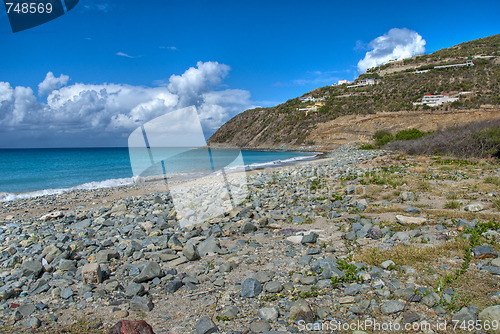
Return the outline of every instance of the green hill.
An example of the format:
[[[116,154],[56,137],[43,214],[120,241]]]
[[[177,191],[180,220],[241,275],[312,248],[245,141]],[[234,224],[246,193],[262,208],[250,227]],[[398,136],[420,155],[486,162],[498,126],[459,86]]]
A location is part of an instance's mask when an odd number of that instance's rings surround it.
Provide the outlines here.
[[[322,106],[317,105],[317,111],[297,110],[314,106],[312,101],[303,102],[297,97],[275,107],[248,110],[236,116],[225,124],[209,139],[209,143],[243,147],[295,147],[316,144],[307,137],[318,124],[330,121],[344,115],[402,111],[423,111],[431,108],[427,106],[414,106],[413,102],[419,102],[424,94],[444,94],[460,96],[459,100],[432,108],[432,110],[456,110],[484,108],[496,108],[500,106],[500,34],[464,43],[426,55],[418,56],[369,69],[368,73],[359,76],[352,85],[369,78],[377,79],[375,85],[348,88],[347,85],[321,87],[303,95],[315,98],[323,98]],[[475,66],[468,66],[434,69],[434,66],[464,63],[468,60],[472,60]],[[430,70],[424,73],[416,73],[417,70]],[[461,92],[473,92],[463,95],[457,95]],[[478,56],[491,56],[486,58]]]

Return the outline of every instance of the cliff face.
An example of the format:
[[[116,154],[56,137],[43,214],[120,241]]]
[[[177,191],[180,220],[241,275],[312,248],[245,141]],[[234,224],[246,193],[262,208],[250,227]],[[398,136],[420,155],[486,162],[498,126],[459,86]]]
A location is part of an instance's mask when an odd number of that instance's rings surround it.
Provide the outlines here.
[[[354,83],[360,83],[362,79],[375,78],[376,84],[350,88],[345,85],[321,87],[303,95],[307,97],[319,99],[314,101],[295,98],[275,107],[248,110],[236,116],[221,127],[209,140],[209,145],[222,147],[277,148],[283,149],[310,146],[329,148],[348,141],[367,141],[378,130],[392,130],[397,131],[413,127],[428,130],[457,125],[479,120],[500,117],[500,35],[495,35],[441,50],[429,55],[418,56],[378,67],[359,77]],[[414,106],[412,102],[419,102],[424,94],[446,94],[459,97],[458,101],[430,108],[425,106]],[[476,66],[453,67],[441,69],[432,69],[434,66],[464,63],[468,60],[472,60]],[[416,73],[416,71],[430,69],[424,73]],[[495,56],[486,58],[476,56]],[[471,93],[458,95],[466,91]]]

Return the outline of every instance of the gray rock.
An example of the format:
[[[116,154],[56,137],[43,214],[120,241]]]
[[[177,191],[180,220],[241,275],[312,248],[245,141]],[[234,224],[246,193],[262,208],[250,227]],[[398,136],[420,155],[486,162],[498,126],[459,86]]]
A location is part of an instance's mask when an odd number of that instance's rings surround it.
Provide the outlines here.
[[[440,300],[440,299],[439,295],[434,292],[432,292],[427,295],[423,297],[421,302],[428,306],[429,307],[434,307]]]
[[[35,317],[30,317],[22,322],[22,325],[26,328],[28,328],[35,329],[40,327],[41,323],[39,319]]]
[[[273,321],[277,319],[279,315],[279,313],[277,309],[273,307],[264,307],[266,308],[261,308],[259,311],[259,315],[263,320],[268,321]]]
[[[207,334],[214,333],[218,332],[218,328],[216,324],[209,318],[211,317],[203,317],[197,322],[195,327],[196,329],[196,334]]]
[[[405,242],[410,240],[410,237],[404,232],[400,232],[402,231],[395,233],[392,237],[393,240],[398,240],[402,242]]]
[[[271,328],[270,324],[266,321],[262,320],[256,320],[258,321],[253,321],[250,325],[250,330],[255,333],[263,333],[269,331]]]
[[[290,310],[289,317],[292,319],[297,321],[302,320],[303,320],[307,323],[311,323],[315,320],[315,315],[306,301],[302,299],[298,299],[290,308]]]
[[[155,262],[148,262],[144,268],[139,275],[135,277],[134,281],[138,283],[146,282],[151,280],[157,277],[161,278],[163,276],[163,272],[159,264]]]
[[[151,311],[154,307],[154,305],[149,297],[134,296],[130,302],[130,309],[134,311],[138,311],[147,312]]]
[[[63,288],[60,293],[60,297],[64,299],[68,299],[74,295],[74,293],[72,289],[68,288]]]
[[[40,261],[33,260],[35,261],[24,261],[21,266],[21,267],[23,271],[23,275],[26,276],[35,275],[33,276],[37,277],[42,273],[43,269],[43,267]]]
[[[362,285],[355,283],[353,284],[352,284],[344,290],[344,294],[347,296],[353,296],[359,293]]]
[[[22,304],[24,305],[20,305],[17,309],[22,315],[24,318],[28,317],[35,312],[36,308],[34,304]]]
[[[197,247],[193,244],[193,243],[189,242],[184,246],[182,251],[184,256],[190,261],[194,261],[199,259],[200,257]]]
[[[231,264],[227,263],[222,264],[219,268],[219,272],[222,273],[227,273],[231,271],[232,271],[233,268]]]
[[[72,260],[62,259],[59,262],[59,270],[64,271],[75,271],[77,270],[75,261]]]
[[[252,298],[258,296],[262,291],[262,287],[261,283],[257,280],[253,278],[247,278],[243,283],[241,289],[241,297],[248,298]]]
[[[102,283],[103,277],[100,265],[97,263],[90,263],[83,266],[83,267],[81,271],[82,280],[84,284],[98,283]]]
[[[395,263],[391,260],[387,260],[380,264],[380,267],[384,268],[382,269],[387,269],[392,266],[395,266]]]
[[[233,306],[227,306],[222,314],[223,317],[232,318],[236,317],[237,316],[239,312],[238,308],[237,308]]]
[[[475,212],[481,211],[485,209],[484,205],[480,203],[473,203],[464,207],[465,212],[466,211]]]
[[[317,240],[319,236],[317,233],[313,232],[312,232],[308,234],[303,236],[301,241],[303,244],[308,243],[316,243]]]
[[[137,296],[135,295],[141,296],[145,293],[145,289],[143,285],[139,283],[131,282],[127,287],[125,291],[125,295],[129,297],[130,297]]]
[[[387,314],[393,314],[402,311],[404,308],[404,303],[401,302],[396,300],[390,300],[381,305],[381,309],[382,313]]]
[[[379,227],[377,226],[372,226],[367,232],[367,236],[372,239],[380,239],[383,235],[383,234]]]
[[[210,236],[198,245],[198,251],[201,256],[205,256],[209,253],[220,253],[221,251],[219,240],[212,236]]]
[[[481,270],[486,271],[494,275],[500,275],[500,267],[494,266],[483,266],[481,269]]]
[[[4,300],[8,299],[14,295],[14,290],[11,285],[5,285],[1,287],[0,288],[0,299]]]
[[[406,312],[402,314],[402,322],[406,324],[412,323],[420,320],[420,315],[414,312]]]
[[[260,282],[261,283],[265,283],[270,281],[274,278],[275,274],[275,272],[271,271],[258,271],[260,272],[250,274],[249,276],[250,278],[254,278]]]
[[[419,208],[415,207],[409,207],[407,208],[406,208],[405,212],[412,214],[420,214],[421,212],[421,210]]]
[[[488,258],[497,258],[498,256],[498,252],[497,254],[496,250],[489,246],[477,246],[472,249],[472,252],[474,257],[479,259]]]
[[[280,282],[276,281],[270,281],[265,284],[265,290],[270,293],[278,293],[283,290],[283,286]]]
[[[347,195],[351,195],[355,193],[355,186],[350,186],[345,190],[345,194]]]
[[[257,229],[257,227],[253,224],[249,222],[245,222],[247,223],[244,223],[241,229],[241,233],[247,234],[248,233],[255,232]]]
[[[474,322],[474,324],[477,319],[475,314],[470,311],[467,307],[464,307],[458,312],[453,315],[452,320],[452,321],[457,322],[459,327],[462,323],[466,325],[467,325],[469,321],[473,321]]]
[[[401,200],[402,201],[413,201],[415,200],[415,196],[413,192],[403,191],[402,191],[399,196],[399,197]]]
[[[481,322],[483,324],[487,323],[491,324],[495,321],[499,322],[498,321],[500,318],[500,305],[494,305],[496,306],[491,306],[484,309],[484,310],[479,313],[478,318]],[[491,330],[490,333],[500,334],[500,328],[497,327],[497,330]]]
[[[166,285],[165,290],[168,293],[174,293],[182,287],[182,282],[178,280],[173,280]]]

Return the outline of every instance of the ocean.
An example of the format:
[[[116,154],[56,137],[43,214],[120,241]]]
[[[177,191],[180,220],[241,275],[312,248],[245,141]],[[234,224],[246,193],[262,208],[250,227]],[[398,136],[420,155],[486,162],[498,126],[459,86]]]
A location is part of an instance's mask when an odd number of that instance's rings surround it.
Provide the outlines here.
[[[191,150],[190,154],[174,152],[175,159],[165,159],[169,164],[151,163],[150,157],[146,159],[144,150],[134,154],[133,148],[130,155],[128,148],[53,148],[49,149],[0,149],[0,201],[7,201],[23,198],[62,193],[70,190],[103,188],[130,185],[134,184],[136,175],[145,176],[162,174],[166,167],[168,177],[190,177],[211,173],[211,168],[224,166],[241,152],[234,150],[210,150],[210,159],[207,163],[207,150]],[[318,154],[302,152],[274,151],[242,150],[240,158],[236,160],[247,169],[253,169],[294,163],[301,160],[311,160]],[[164,149],[163,156],[168,156],[169,149]],[[158,161],[157,155],[154,160]]]

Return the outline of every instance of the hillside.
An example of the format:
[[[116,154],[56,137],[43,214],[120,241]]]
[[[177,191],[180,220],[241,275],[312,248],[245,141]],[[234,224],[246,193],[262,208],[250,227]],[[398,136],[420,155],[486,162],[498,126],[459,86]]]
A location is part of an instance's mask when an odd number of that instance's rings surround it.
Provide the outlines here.
[[[328,148],[337,146],[339,138],[344,135],[335,124],[344,122],[354,115],[366,115],[382,113],[397,113],[393,116],[409,113],[418,114],[419,122],[435,128],[448,126],[448,119],[456,125],[455,117],[435,118],[436,114],[466,113],[472,110],[479,111],[489,111],[487,118],[497,115],[500,108],[500,34],[464,43],[429,54],[389,63],[372,69],[360,76],[352,84],[321,87],[299,97],[274,107],[248,110],[236,116],[225,124],[209,139],[209,143],[214,146],[293,148],[313,145]],[[415,106],[413,102],[420,102],[425,94],[446,94],[459,100],[434,107],[425,105]],[[364,135],[349,139],[362,140],[374,131],[386,128],[393,117],[388,116],[385,121],[379,121],[376,126],[371,125],[365,130],[362,123],[357,131]],[[454,64],[464,64],[472,59],[474,66],[468,66],[437,68],[433,67]],[[371,82],[376,84],[356,87],[347,87],[361,83],[367,79],[375,79]],[[482,113],[471,117],[458,117],[464,122],[476,120]],[[410,125],[400,121],[395,129],[406,128]]]

